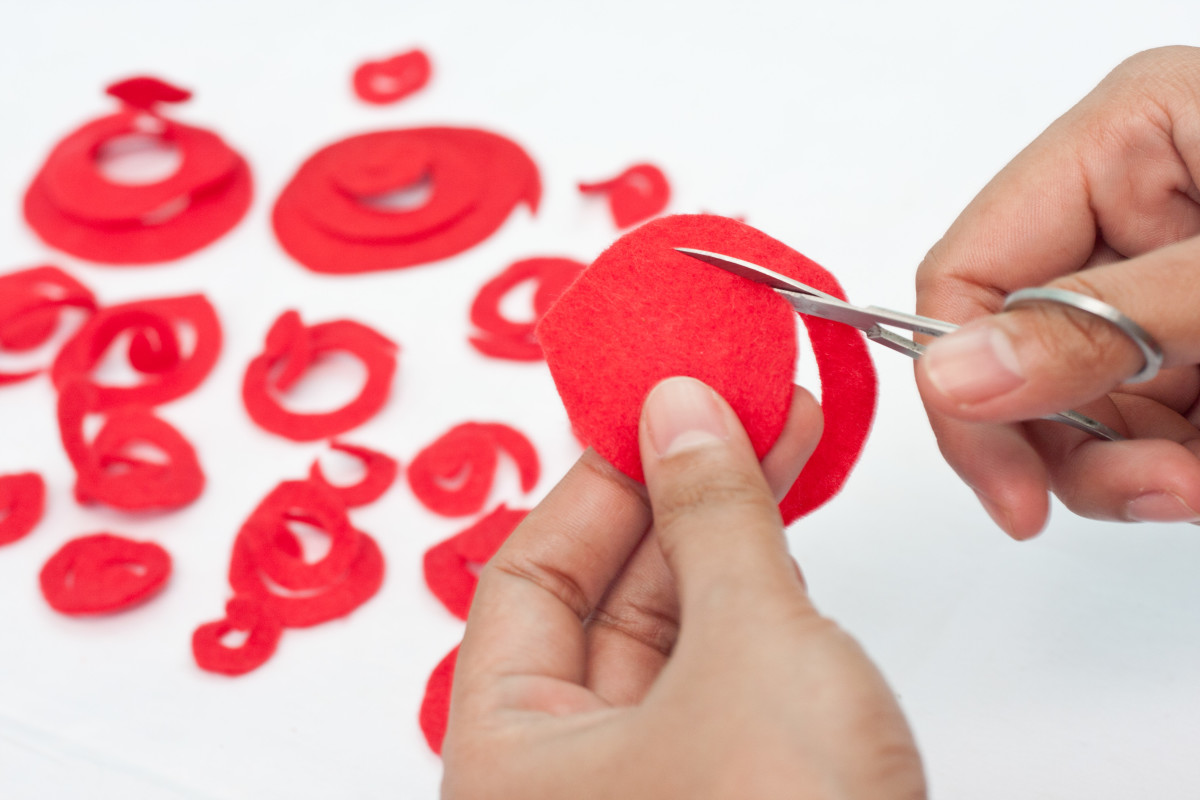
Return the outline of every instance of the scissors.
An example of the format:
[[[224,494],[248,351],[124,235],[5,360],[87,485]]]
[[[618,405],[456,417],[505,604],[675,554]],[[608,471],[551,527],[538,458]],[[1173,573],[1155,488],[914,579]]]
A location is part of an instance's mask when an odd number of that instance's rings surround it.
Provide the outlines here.
[[[808,285],[747,261],[711,252],[689,248],[675,248],[676,251],[741,277],[769,286],[790,303],[796,312],[853,326],[863,332],[867,338],[915,359],[921,358],[926,349],[924,345],[884,327],[888,326],[936,337],[956,330],[959,326],[948,322],[873,306],[860,308]],[[1065,424],[1104,440],[1119,441],[1126,438],[1103,423],[1072,410],[1065,410],[1042,418]]]

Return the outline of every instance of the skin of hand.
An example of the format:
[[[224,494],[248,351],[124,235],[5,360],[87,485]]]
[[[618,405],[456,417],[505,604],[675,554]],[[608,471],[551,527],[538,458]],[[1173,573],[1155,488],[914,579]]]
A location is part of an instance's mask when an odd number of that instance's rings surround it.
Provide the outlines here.
[[[784,434],[760,465],[734,412],[712,389],[690,378],[671,378],[654,388],[642,409],[640,440],[647,485],[642,488],[589,451],[515,532],[482,572],[457,663],[444,754],[443,797],[451,800],[581,798],[781,798],[907,800],[926,797],[922,767],[911,733],[891,691],[857,643],[814,609],[787,546],[776,504],[820,439],[821,411],[811,395],[798,389]]]
[[[927,256],[917,273],[917,313],[962,324],[962,329],[935,341],[916,365],[917,382],[942,453],[1001,528],[1018,540],[1036,535],[1046,524],[1051,490],[1075,513],[1096,519],[1134,521],[1200,521],[1200,218],[1200,48],[1172,47],[1143,52],[1127,60],[1023,151],[984,188]],[[1129,339],[1110,324],[1073,309],[1047,302],[998,314],[1007,294],[1031,286],[1057,287],[1098,298],[1121,310],[1157,339],[1165,351],[1164,369],[1149,383],[1122,384],[1142,367],[1143,357]],[[1132,441],[1105,442],[1057,423],[1027,420],[1072,407],[1109,425]]]

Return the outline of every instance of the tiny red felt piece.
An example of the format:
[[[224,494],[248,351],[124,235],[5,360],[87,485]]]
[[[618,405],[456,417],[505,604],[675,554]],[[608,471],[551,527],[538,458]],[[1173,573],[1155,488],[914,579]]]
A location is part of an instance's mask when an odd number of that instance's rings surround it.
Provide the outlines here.
[[[42,569],[39,577],[42,594],[52,608],[67,615],[93,614],[122,610],[145,601],[163,588],[171,570],[171,558],[163,548],[153,542],[138,542],[108,533],[99,533],[71,540],[49,559]]]
[[[794,250],[744,224],[722,217],[694,215],[658,219],[619,239],[584,272],[544,317],[537,333],[555,382],[576,432],[622,471],[640,481],[643,477],[638,448],[638,421],[644,397],[658,381],[674,375],[690,375],[710,385],[730,403],[745,427],[758,456],[763,457],[781,432],[790,406],[796,352],[795,316],[789,304],[769,287],[740,278],[676,252],[674,247],[689,247],[723,253],[757,263],[842,299],[846,296],[830,273]],[[874,370],[861,334],[849,325],[802,316],[815,352],[821,381],[825,427],[820,444],[780,508],[789,522],[831,498],[844,482],[863,447],[872,419],[877,389]]]
[[[542,360],[542,352],[535,335],[536,324],[553,303],[586,266],[581,263],[568,258],[538,257],[515,262],[484,285],[473,302],[470,313],[471,322],[480,330],[480,334],[469,338],[475,348],[486,355],[497,358],[522,361]],[[533,300],[533,318],[527,321],[514,321],[502,316],[500,306],[505,296],[513,289],[526,281],[536,281],[536,287]]]
[[[240,220],[250,205],[253,184],[246,161],[213,132],[165,119],[151,108],[158,102],[181,102],[189,93],[155,79],[137,78],[110,86],[108,91],[126,104],[121,112],[89,122],[56,144],[25,193],[24,212],[27,222],[46,243],[84,259],[107,264],[132,265],[173,260],[191,253],[223,235]],[[131,135],[156,137],[176,147],[183,154],[179,170],[161,181],[145,184],[114,183],[102,175],[96,159],[106,143]]]
[[[278,318],[267,335],[264,351],[247,366],[242,389],[243,402],[251,418],[262,428],[295,441],[308,441],[335,436],[360,425],[375,415],[387,401],[397,363],[397,345],[371,328],[351,320],[339,320],[308,326],[303,325],[297,312],[288,310]],[[345,351],[360,360],[367,369],[367,380],[358,396],[341,408],[323,413],[300,413],[286,410],[275,394],[291,387],[321,355],[335,351]]]
[[[448,716],[455,669],[459,647],[455,646],[434,668],[428,680],[419,712],[419,722],[429,747],[436,754],[440,755],[448,721]]]
[[[440,127],[385,131],[350,137],[318,151],[301,166],[276,201],[272,217],[274,230],[283,248],[302,265],[319,272],[352,273],[407,267],[447,258],[480,243],[498,228],[517,204],[525,202],[535,211],[542,192],[537,167],[520,146],[505,138],[482,130]]]
[[[413,493],[428,509],[443,516],[454,517],[477,513],[483,506],[491,490],[500,451],[507,453],[517,464],[523,491],[528,492],[535,486],[540,474],[540,465],[536,451],[528,439],[519,431],[504,424],[467,422],[454,427],[415,456],[409,467],[407,477]]]
[[[95,312],[96,300],[90,290],[62,270],[52,266],[40,266],[0,276],[0,349],[16,352],[31,350],[47,342],[58,327],[60,313],[64,307],[75,307],[88,312]],[[37,375],[40,369],[17,373],[0,373],[0,385],[16,382]]]
[[[592,183],[580,183],[577,188],[585,194],[607,194],[611,213],[617,228],[625,228],[644,221],[662,212],[669,202],[670,190],[668,181],[662,170],[651,164],[638,164],[629,168],[613,179]]]
[[[527,515],[528,510],[514,510],[502,505],[465,530],[435,545],[425,553],[423,564],[425,580],[431,591],[453,615],[465,620],[478,582],[476,570],[488,561]]]
[[[342,501],[348,508],[366,505],[373,502],[383,495],[396,479],[399,471],[399,463],[385,454],[362,447],[333,441],[329,448],[354,456],[363,462],[365,473],[361,480],[352,485],[336,485],[329,483],[322,470],[319,461],[314,461],[310,469],[310,480],[327,485],[338,494]]]
[[[198,666],[207,671],[232,676],[245,674],[261,666],[274,654],[283,631],[283,625],[275,605],[250,597],[236,596],[227,601],[225,618],[199,626],[193,633],[192,642],[193,655]],[[227,646],[223,638],[236,631],[247,632],[244,641],[238,646]]]
[[[32,472],[0,475],[0,545],[12,543],[24,537],[35,527],[42,517],[45,503],[45,484],[40,475]]]
[[[95,387],[94,410],[101,411],[131,404],[155,405],[183,396],[198,386],[212,370],[222,348],[222,333],[215,309],[202,294],[137,301],[103,308],[91,317],[62,348],[51,369],[52,380],[60,391],[69,382],[84,380]],[[142,382],[133,386],[113,386],[96,383],[91,374],[114,340],[125,333],[132,333],[128,354],[129,364],[142,375]],[[178,332],[185,326],[191,329],[195,344],[188,353],[181,352]]]
[[[367,102],[381,105],[395,102],[417,91],[426,85],[431,75],[431,64],[427,54],[418,48],[383,60],[365,62],[356,69],[353,75],[353,88],[358,97]]]

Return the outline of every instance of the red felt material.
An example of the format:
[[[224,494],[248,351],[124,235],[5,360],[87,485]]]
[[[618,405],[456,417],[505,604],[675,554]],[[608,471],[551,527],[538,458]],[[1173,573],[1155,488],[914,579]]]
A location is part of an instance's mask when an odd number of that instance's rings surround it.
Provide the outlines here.
[[[455,668],[459,647],[455,646],[436,666],[429,677],[419,712],[419,722],[429,747],[436,754],[440,755],[446,730]]]
[[[84,416],[99,411],[96,387],[77,380],[64,386],[58,399],[58,418],[63,445],[77,473],[75,496],[80,503],[96,502],[126,510],[171,509],[188,505],[201,494],[205,481],[194,448],[172,425],[154,416],[149,408],[137,405],[124,406],[108,412],[103,426],[90,444],[84,436]],[[162,454],[163,461],[149,460],[134,454],[135,445],[149,446]]]
[[[375,415],[387,401],[397,363],[397,345],[371,328],[351,320],[340,320],[308,326],[303,325],[296,311],[287,311],[278,318],[267,335],[264,351],[247,366],[242,389],[243,402],[251,418],[262,428],[295,441],[308,441],[336,436],[362,424]],[[343,407],[329,412],[313,413],[292,412],[285,409],[276,393],[284,392],[300,378],[308,367],[324,354],[342,350],[359,359],[367,369],[368,377],[359,395]]]
[[[45,484],[40,475],[32,472],[0,475],[0,546],[14,542],[26,536],[42,518],[45,502]]]
[[[514,510],[502,505],[465,530],[429,549],[425,554],[423,564],[425,580],[431,591],[451,613],[463,620],[467,619],[469,609],[478,581],[476,570],[488,561],[527,514],[528,510]]]
[[[542,191],[536,165],[515,142],[483,130],[436,127],[375,132],[344,139],[317,152],[302,165],[276,201],[272,218],[275,233],[284,249],[303,265],[318,272],[353,273],[406,267],[447,258],[480,243],[496,230],[518,203],[525,202],[535,212]],[[389,207],[384,199],[398,192],[428,190],[428,197],[410,207]]]
[[[542,353],[535,336],[536,324],[558,297],[586,266],[582,263],[566,258],[540,257],[516,261],[483,286],[473,302],[470,313],[471,322],[480,330],[480,335],[470,336],[470,341],[477,350],[491,357],[519,361],[542,361]],[[527,321],[514,321],[502,316],[500,305],[507,293],[526,281],[536,281],[536,287],[533,302],[533,318]]]
[[[380,61],[367,61],[360,65],[353,74],[353,88],[359,98],[369,103],[381,105],[393,103],[414,93],[425,86],[431,75],[431,64],[427,54],[418,48]]]
[[[670,189],[668,181],[662,170],[651,164],[638,164],[629,168],[613,179],[594,183],[580,183],[577,188],[585,194],[607,194],[611,213],[617,228],[626,228],[654,217],[665,209],[670,199]]]
[[[0,276],[0,349],[18,352],[31,350],[46,343],[58,327],[60,313],[64,307],[75,307],[88,312],[95,312],[96,300],[90,290],[62,270],[52,266],[40,266]],[[39,369],[18,373],[0,373],[0,385],[20,381],[38,374]]]
[[[49,559],[42,569],[39,577],[42,594],[51,607],[64,614],[73,615],[95,614],[123,610],[147,600],[163,588],[171,570],[171,558],[163,548],[153,542],[138,542],[108,533],[99,533],[71,540]]]
[[[642,402],[655,383],[672,375],[690,375],[714,387],[736,410],[760,458],[780,434],[790,405],[796,350],[794,314],[787,302],[768,287],[735,276],[674,251],[675,246],[715,251],[760,264],[843,299],[842,289],[827,271],[787,246],[740,222],[715,216],[670,216],[647,224],[618,240],[595,261],[546,314],[537,332],[552,374],[575,430],[601,454],[629,476],[642,480],[636,430]],[[821,380],[825,429],[819,447],[781,507],[788,522],[826,501],[840,488],[861,451],[871,424],[877,391],[874,371],[862,335],[851,326],[802,316],[815,351]]]
[[[443,516],[454,517],[477,513],[483,506],[491,490],[500,451],[507,453],[517,464],[523,491],[528,492],[535,486],[540,474],[540,465],[535,448],[522,433],[504,424],[467,422],[454,427],[415,456],[408,469],[407,477],[413,493],[428,509]]]
[[[361,480],[351,485],[332,485],[325,477],[318,461],[314,461],[310,469],[310,480],[327,485],[336,493],[348,508],[370,504],[383,495],[396,479],[399,471],[399,463],[385,454],[362,447],[334,441],[330,443],[330,448],[354,456],[364,462],[365,474]]]
[[[245,674],[264,664],[274,654],[283,631],[283,625],[275,606],[250,597],[236,596],[227,602],[225,618],[198,627],[193,633],[192,642],[193,655],[198,666],[207,671],[232,676]],[[235,631],[244,631],[248,634],[240,646],[233,647],[225,645],[222,638]]]
[[[156,405],[183,396],[198,386],[213,368],[222,347],[222,333],[215,309],[202,294],[144,300],[103,308],[90,318],[62,348],[52,367],[51,373],[55,386],[61,390],[68,382],[85,380],[95,387],[95,410],[101,411],[131,404]],[[112,386],[95,383],[89,376],[115,339],[127,331],[133,335],[128,354],[130,365],[144,376],[142,382],[133,386]],[[178,331],[184,325],[194,332],[195,343],[190,353],[181,353]]]
[[[87,260],[113,265],[134,265],[174,260],[202,248],[235,226],[249,207],[252,193],[251,175],[245,160],[214,133],[167,119],[148,110],[157,102],[180,102],[186,93],[154,79],[142,78],[116,84],[108,90],[128,105],[121,112],[86,123],[56,145],[29,186],[24,199],[25,218],[38,235],[50,245]],[[183,157],[179,169],[168,178],[149,184],[119,184],[104,178],[95,161],[105,143],[128,134],[154,135],[178,148]]]

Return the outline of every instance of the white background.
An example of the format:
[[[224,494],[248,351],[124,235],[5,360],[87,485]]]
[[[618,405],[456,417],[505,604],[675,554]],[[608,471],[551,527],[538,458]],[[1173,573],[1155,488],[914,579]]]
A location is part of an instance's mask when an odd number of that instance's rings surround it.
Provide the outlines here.
[[[275,658],[255,673],[233,680],[200,672],[189,655],[190,631],[223,612],[230,545],[240,521],[279,479],[302,476],[322,446],[293,444],[254,428],[239,405],[239,378],[274,317],[296,307],[309,323],[348,315],[376,326],[404,348],[390,405],[348,438],[408,461],[419,448],[460,420],[503,420],[528,432],[544,458],[544,477],[531,498],[522,498],[510,464],[492,499],[527,505],[547,490],[577,454],[544,366],[487,361],[468,347],[467,309],[478,286],[513,260],[543,253],[591,260],[616,234],[603,206],[576,193],[576,180],[608,177],[640,159],[660,163],[673,181],[672,211],[735,214],[829,267],[858,302],[912,309],[914,267],[975,192],[1025,144],[1125,57],[1149,46],[1198,41],[1200,5],[1193,1],[1091,2],[730,3],[602,2],[84,2],[4,3],[0,27],[0,272],[47,262],[67,268],[108,302],[201,290],[218,306],[228,343],[214,373],[197,392],[159,410],[196,443],[210,483],[201,501],[177,513],[138,517],[74,504],[45,378],[0,390],[0,473],[35,468],[49,479],[48,514],[34,534],[0,551],[0,796],[7,798],[434,798],[441,762],[427,750],[415,720],[426,677],[463,630],[423,587],[419,559],[425,548],[466,526],[425,513],[401,481],[383,500],[352,515],[384,548],[388,573],[380,594],[345,621],[285,634]],[[879,349],[880,414],[860,466],[839,498],[789,532],[819,605],[863,641],[899,694],[922,748],[935,798],[1193,798],[1200,795],[1200,539],[1194,526],[1126,526],[1077,520],[1059,506],[1044,536],[1024,545],[1006,540],[940,459],[924,421],[906,358]],[[479,126],[514,137],[539,163],[546,191],[536,217],[521,208],[488,242],[443,263],[368,277],[320,277],[297,266],[275,244],[267,221],[274,197],[300,162],[323,144],[368,130],[442,123]],[[87,264],[47,248],[23,225],[19,198],[53,141],[116,106],[101,91],[109,81],[148,71],[196,91],[175,118],[215,129],[250,160],[257,188],[252,209],[236,230],[197,254],[170,265],[125,270]],[[161,542],[176,560],[168,590],[143,608],[103,619],[58,616],[39,597],[36,572],[66,539],[101,529]],[[431,85],[394,107],[367,107],[350,93],[355,64],[422,45],[435,63]],[[350,464],[328,459],[333,476]]]

